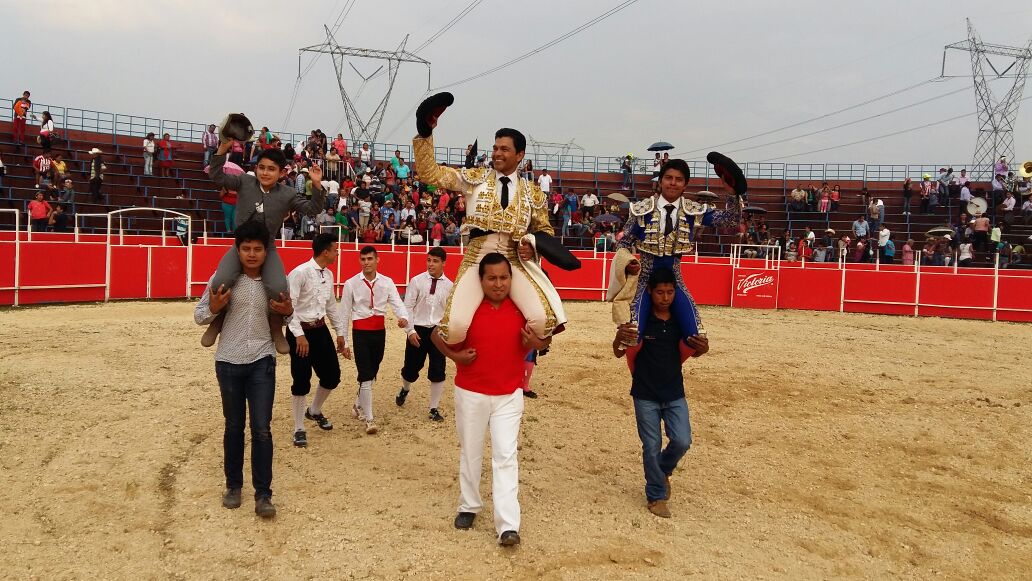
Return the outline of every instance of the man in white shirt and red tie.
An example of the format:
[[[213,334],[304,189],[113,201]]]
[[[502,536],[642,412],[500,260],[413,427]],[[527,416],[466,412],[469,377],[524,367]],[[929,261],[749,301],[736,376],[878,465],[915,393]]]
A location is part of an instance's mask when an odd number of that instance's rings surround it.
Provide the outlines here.
[[[287,277],[290,297],[294,307],[294,313],[288,323],[287,341],[290,347],[292,408],[294,423],[294,446],[307,448],[307,436],[304,426],[304,418],[315,421],[322,430],[331,430],[333,425],[322,412],[322,407],[333,389],[339,385],[341,372],[337,355],[345,346],[345,327],[338,312],[334,292],[334,273],[327,268],[336,262],[339,252],[336,236],[326,233],[315,236],[312,243],[313,259],[294,268]],[[306,400],[311,388],[311,378],[313,370],[320,381],[310,406]],[[330,320],[336,333],[336,341],[331,337],[325,318]]]
[[[442,248],[436,247],[429,250],[427,257],[427,271],[412,278],[406,288],[404,305],[411,316],[407,330],[407,338],[404,363],[401,373],[403,385],[396,398],[396,405],[404,405],[412,383],[417,380],[427,358],[429,362],[427,377],[430,382],[429,418],[434,421],[444,421],[438,407],[444,390],[445,370],[445,356],[431,343],[432,330],[440,323],[454,284],[443,273],[447,255]]]
[[[388,303],[397,318],[398,328],[408,328],[408,313],[392,279],[377,272],[378,256],[376,249],[370,245],[360,249],[360,262],[362,271],[345,282],[340,303],[341,326],[345,333],[350,322],[352,327],[353,345],[348,347],[346,337],[342,353],[345,358],[351,359],[353,353],[358,373],[359,391],[353,409],[355,417],[366,422],[366,434],[374,434],[378,431],[373,414],[372,389],[384,354],[386,337],[385,316]]]

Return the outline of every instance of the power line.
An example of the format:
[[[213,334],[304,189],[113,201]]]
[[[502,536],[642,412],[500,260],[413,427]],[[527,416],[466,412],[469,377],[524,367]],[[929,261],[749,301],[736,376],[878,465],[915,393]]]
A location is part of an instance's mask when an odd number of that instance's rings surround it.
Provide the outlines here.
[[[934,96],[923,100],[859,119],[822,129],[813,131],[795,136],[776,140],[760,144],[729,150],[734,153],[762,148],[820,134],[885,116],[921,105],[953,95],[970,89],[970,87],[965,86],[955,90]]]
[[[775,129],[749,136],[718,144],[677,153],[671,154],[671,157],[678,156],[682,157],[699,152],[716,150],[724,146],[750,140],[821,120],[889,98],[934,82],[937,78],[931,78],[916,84],[872,98],[862,102],[811,118]]]
[[[754,163],[762,163],[817,153],[843,148],[896,136],[955,121],[976,115],[975,111],[946,119],[896,131],[886,134],[851,142],[823,148],[760,160]],[[1021,99],[1023,101],[1032,100],[1032,96]]]
[[[297,100],[303,78],[310,72],[321,56],[321,53],[316,53],[312,58],[304,70],[300,71],[296,79],[289,105],[283,122],[281,126],[286,128],[289,122]],[[336,33],[347,17],[358,0],[348,0],[339,13],[331,28],[332,34]]]
[[[532,50],[502,64],[467,78],[435,88],[431,91],[437,91],[470,82],[499,71],[533,56],[585,30],[619,12],[637,2],[639,0],[627,0],[570,31]]]

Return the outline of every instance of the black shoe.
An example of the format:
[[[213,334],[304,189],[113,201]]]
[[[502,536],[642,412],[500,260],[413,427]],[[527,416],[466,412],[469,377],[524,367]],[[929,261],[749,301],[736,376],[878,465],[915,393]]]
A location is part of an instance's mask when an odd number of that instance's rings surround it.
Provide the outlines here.
[[[333,424],[322,414],[312,414],[309,408],[306,408],[305,414],[305,418],[312,420],[317,422],[319,427],[324,430],[333,430]]]
[[[456,529],[467,530],[472,528],[477,513],[467,512],[459,512],[454,521],[454,525]]]
[[[410,391],[403,388],[399,392],[395,399],[397,407],[403,406]]]
[[[276,508],[272,503],[270,497],[263,496],[256,499],[255,506],[255,513],[262,518],[273,518],[276,514]]]
[[[500,546],[511,547],[520,544],[520,538],[519,534],[515,531],[510,530],[503,532],[499,538],[498,542]]]
[[[307,447],[307,436],[305,431],[301,430],[295,432],[293,438],[293,442],[295,447],[303,448]]]
[[[235,509],[241,507],[241,488],[227,488],[222,499],[222,505],[228,509]]]
[[[444,417],[440,413],[437,408],[431,408],[429,411],[429,419],[436,422],[444,422]]]
[[[535,399],[539,396],[532,390],[525,390],[523,393],[524,397],[526,397],[531,399]]]

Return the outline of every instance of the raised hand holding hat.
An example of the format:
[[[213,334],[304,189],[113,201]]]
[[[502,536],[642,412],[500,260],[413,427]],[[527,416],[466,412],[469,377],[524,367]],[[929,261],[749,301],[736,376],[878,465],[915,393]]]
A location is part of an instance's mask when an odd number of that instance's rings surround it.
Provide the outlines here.
[[[416,113],[416,123],[419,136],[425,138],[431,136],[433,128],[436,127],[438,117],[450,106],[454,103],[454,96],[449,92],[442,92],[431,96],[424,100],[418,107]]]

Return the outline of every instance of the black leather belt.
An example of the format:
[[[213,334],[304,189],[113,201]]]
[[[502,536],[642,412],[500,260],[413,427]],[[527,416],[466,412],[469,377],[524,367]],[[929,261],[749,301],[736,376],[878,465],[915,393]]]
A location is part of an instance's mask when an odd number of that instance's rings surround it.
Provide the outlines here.
[[[494,233],[493,231],[478,229],[480,228],[472,228],[469,232],[469,237],[472,241],[472,239],[488,235]]]

